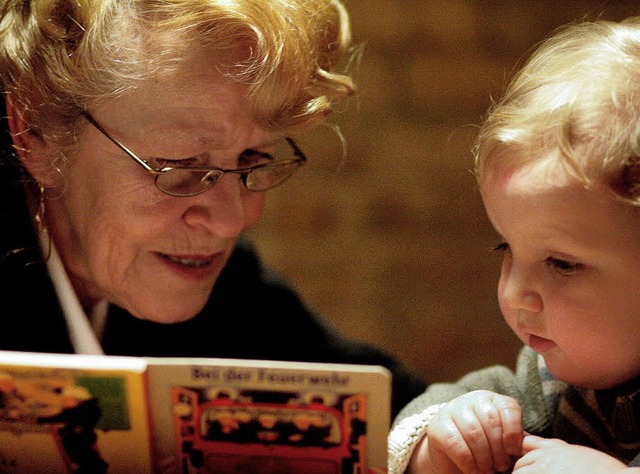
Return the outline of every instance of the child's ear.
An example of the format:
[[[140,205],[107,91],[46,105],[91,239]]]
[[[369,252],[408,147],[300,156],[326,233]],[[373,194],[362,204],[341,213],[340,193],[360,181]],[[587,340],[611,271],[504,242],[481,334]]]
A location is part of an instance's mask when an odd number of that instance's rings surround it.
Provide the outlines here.
[[[25,111],[20,109],[14,105],[11,99],[7,96],[6,104],[7,117],[11,136],[16,154],[33,178],[45,187],[51,187],[55,186],[56,170],[52,163],[53,159],[53,152],[52,148],[37,131],[32,130],[29,126],[29,122]]]

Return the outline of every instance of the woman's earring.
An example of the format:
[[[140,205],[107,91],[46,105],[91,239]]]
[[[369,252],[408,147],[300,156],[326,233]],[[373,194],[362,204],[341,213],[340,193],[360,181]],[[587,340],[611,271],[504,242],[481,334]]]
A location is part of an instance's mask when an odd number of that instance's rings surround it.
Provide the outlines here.
[[[49,260],[51,253],[51,237],[48,231],[45,220],[45,189],[43,185],[39,183],[38,188],[39,195],[38,200],[38,208],[35,217],[36,226],[40,239],[43,250],[43,256],[45,261]]]
[[[45,211],[45,202],[44,193],[45,191],[43,185],[39,184],[38,188],[39,194],[38,192],[39,202],[38,209],[36,214],[35,219],[37,226],[37,230],[41,233],[46,232],[46,226],[44,221]]]

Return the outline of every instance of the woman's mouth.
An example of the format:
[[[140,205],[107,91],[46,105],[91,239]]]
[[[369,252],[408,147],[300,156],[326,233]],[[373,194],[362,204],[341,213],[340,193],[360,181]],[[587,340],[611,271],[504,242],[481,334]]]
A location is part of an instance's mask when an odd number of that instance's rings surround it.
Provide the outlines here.
[[[190,280],[208,280],[218,273],[224,264],[224,255],[220,253],[205,255],[167,254],[158,252],[157,255],[165,265],[182,278],[186,278]]]
[[[212,256],[206,257],[183,257],[164,254],[159,254],[164,258],[174,263],[182,265],[186,267],[199,268],[204,267],[212,263],[214,258]]]

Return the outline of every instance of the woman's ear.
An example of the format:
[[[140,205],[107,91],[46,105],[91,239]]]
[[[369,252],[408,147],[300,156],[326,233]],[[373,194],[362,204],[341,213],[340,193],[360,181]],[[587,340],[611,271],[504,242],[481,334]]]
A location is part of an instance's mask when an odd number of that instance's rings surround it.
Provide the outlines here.
[[[55,186],[55,178],[59,173],[53,164],[53,152],[52,148],[43,138],[40,134],[30,128],[27,113],[14,105],[10,97],[6,97],[6,109],[9,128],[16,154],[33,178],[45,187],[51,187]]]

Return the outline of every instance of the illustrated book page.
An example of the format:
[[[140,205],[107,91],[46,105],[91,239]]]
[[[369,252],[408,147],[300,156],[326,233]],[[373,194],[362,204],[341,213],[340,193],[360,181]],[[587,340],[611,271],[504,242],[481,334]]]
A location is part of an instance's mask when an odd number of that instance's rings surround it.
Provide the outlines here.
[[[151,449],[145,381],[145,361],[137,358],[28,353],[0,351],[0,473],[27,473],[46,472],[51,474],[83,472],[100,473],[151,473]]]
[[[390,421],[390,373],[382,367],[373,366],[217,359],[151,359],[147,362],[156,456],[163,468],[174,467],[164,472],[188,473],[335,474],[382,472],[386,469],[386,442]]]

